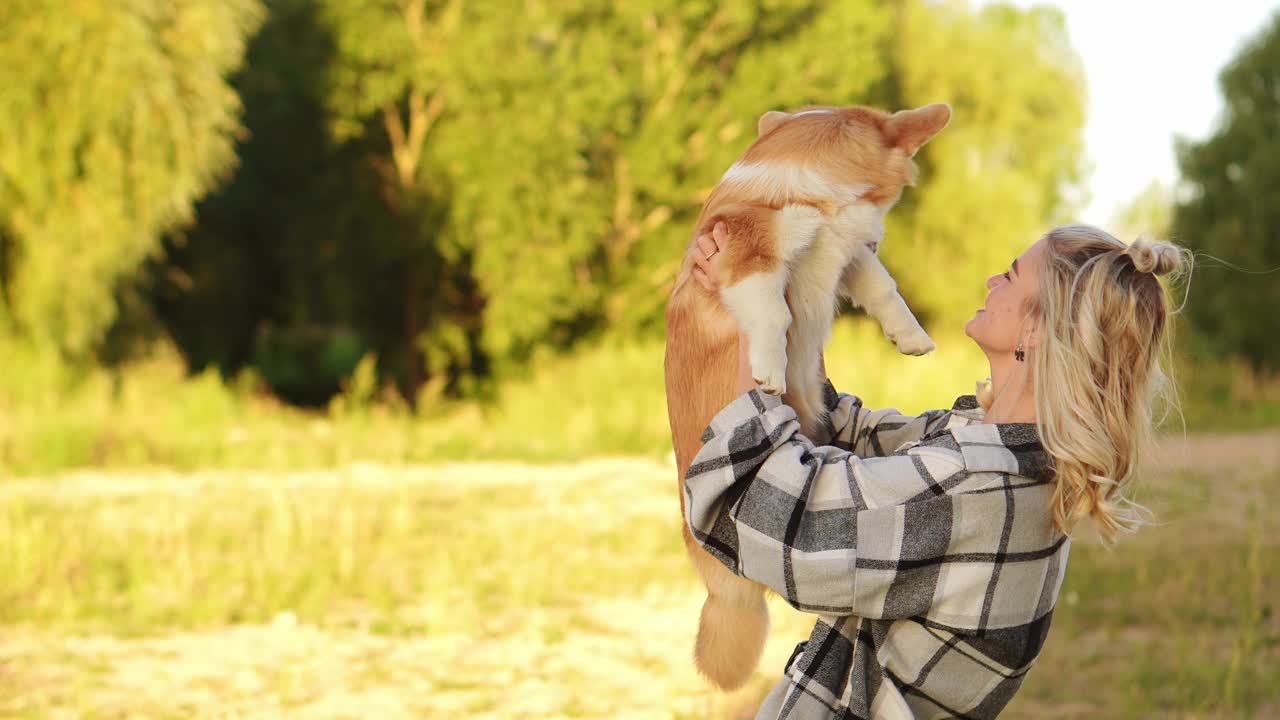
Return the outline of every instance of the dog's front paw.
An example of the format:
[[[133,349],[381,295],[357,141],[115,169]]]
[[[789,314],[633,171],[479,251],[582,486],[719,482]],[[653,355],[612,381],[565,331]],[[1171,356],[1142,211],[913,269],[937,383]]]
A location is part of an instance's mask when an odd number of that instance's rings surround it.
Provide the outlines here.
[[[889,339],[894,343],[900,353],[917,356],[924,355],[936,349],[936,345],[923,329],[916,327],[906,332],[898,334],[888,334]]]

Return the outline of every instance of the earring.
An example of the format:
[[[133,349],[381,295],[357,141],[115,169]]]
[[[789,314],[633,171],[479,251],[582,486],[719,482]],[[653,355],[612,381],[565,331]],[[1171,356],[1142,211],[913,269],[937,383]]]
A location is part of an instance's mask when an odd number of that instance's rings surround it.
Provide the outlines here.
[[[1021,362],[1025,360],[1025,354],[1021,341],[1017,346],[1014,354],[1017,361]]]

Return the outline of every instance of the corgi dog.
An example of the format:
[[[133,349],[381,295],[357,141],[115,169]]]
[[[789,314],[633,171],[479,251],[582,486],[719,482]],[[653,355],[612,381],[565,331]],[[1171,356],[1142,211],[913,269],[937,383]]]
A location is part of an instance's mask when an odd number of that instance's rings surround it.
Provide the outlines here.
[[[915,355],[929,353],[935,346],[906,305],[876,254],[884,233],[884,216],[915,178],[914,153],[949,122],[951,110],[945,103],[890,114],[868,107],[814,107],[795,112],[766,112],[758,121],[758,137],[724,175],[703,206],[669,298],[666,314],[665,388],[679,479],[682,517],[685,511],[683,480],[713,416],[734,398],[739,328],[747,339],[752,376],[765,392],[778,395],[797,412],[802,434],[818,443],[828,441],[831,431],[823,396],[822,350],[829,340],[839,297],[844,297],[876,319],[900,352]],[[694,652],[696,668],[725,691],[743,686],[757,665],[769,625],[763,586],[737,576],[698,546],[684,522],[682,535],[695,567],[707,587]],[[717,222],[726,223],[727,240],[722,244],[718,296],[691,279],[698,236],[710,232]]]

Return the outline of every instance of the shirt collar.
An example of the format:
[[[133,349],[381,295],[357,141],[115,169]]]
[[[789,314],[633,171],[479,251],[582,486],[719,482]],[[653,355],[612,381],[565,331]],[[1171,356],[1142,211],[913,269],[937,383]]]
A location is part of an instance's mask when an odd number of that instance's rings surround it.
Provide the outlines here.
[[[947,423],[946,432],[950,432],[960,447],[967,469],[971,471],[991,471],[1015,474],[1046,482],[1053,477],[1051,459],[1041,443],[1035,423],[982,423],[985,412],[979,405],[974,394],[958,397],[952,407],[952,421]]]

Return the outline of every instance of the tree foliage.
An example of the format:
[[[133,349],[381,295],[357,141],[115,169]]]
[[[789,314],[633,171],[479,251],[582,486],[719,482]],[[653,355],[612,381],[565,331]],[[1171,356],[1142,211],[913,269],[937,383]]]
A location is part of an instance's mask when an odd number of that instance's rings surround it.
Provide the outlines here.
[[[958,327],[981,305],[986,295],[985,278],[999,271],[1054,224],[1066,220],[1076,209],[1068,201],[1082,174],[1085,86],[1082,65],[1068,41],[1063,14],[1053,7],[1035,7],[1025,11],[993,4],[974,12],[965,4],[904,2],[893,46],[900,106],[915,106],[940,100],[953,104],[952,123],[926,146],[922,186],[906,191],[902,205],[890,214],[883,255],[912,307],[938,324]]]
[[[3,239],[1,312],[22,336],[81,358],[98,342],[115,316],[114,293],[118,283],[156,251],[161,233],[192,219],[192,204],[232,168],[240,103],[224,77],[241,62],[245,40],[257,26],[262,10],[254,0],[126,0],[110,3],[86,3],[61,0],[10,0],[0,5],[0,189],[0,235]]]
[[[1175,237],[1187,246],[1237,266],[1233,269],[1202,257],[1187,306],[1189,317],[1222,353],[1240,353],[1259,368],[1280,369],[1280,313],[1262,311],[1280,305],[1280,283],[1270,271],[1280,266],[1280,31],[1280,14],[1274,15],[1268,26],[1248,43],[1222,72],[1218,80],[1226,105],[1218,130],[1204,142],[1179,142],[1178,160],[1189,197],[1175,209]]]
[[[891,110],[945,100],[956,109],[951,126],[921,152],[922,179],[893,213],[885,254],[913,305],[931,324],[959,322],[982,297],[982,280],[1069,210],[1066,190],[1078,180],[1083,119],[1083,79],[1058,11],[903,0],[746,0],[619,3],[609,0],[270,0],[266,22],[247,48],[247,63],[231,80],[245,107],[236,176],[198,204],[193,225],[175,229],[183,213],[128,224],[137,250],[107,249],[112,282],[131,271],[165,232],[164,249],[135,280],[195,368],[214,364],[229,372],[254,364],[293,399],[320,400],[367,349],[377,355],[382,374],[399,379],[406,394],[480,392],[486,378],[509,376],[543,350],[562,350],[600,332],[660,337],[667,293],[701,204],[726,168],[751,142],[760,113],[812,104],[871,104]],[[186,117],[186,133],[207,132],[195,146],[159,143],[155,154],[171,157],[225,141],[200,167],[210,174],[230,162],[225,143],[235,125],[234,103],[217,112],[192,104],[162,117]],[[68,301],[23,279],[30,239],[53,232],[17,218],[13,201],[0,206],[0,239],[19,238],[14,307],[42,308]],[[224,54],[207,50],[193,63],[225,73],[240,55],[236,32],[226,31]],[[248,5],[230,3],[209,10],[242,31],[254,16]],[[47,307],[24,316],[56,337],[64,334]],[[187,209],[207,183],[168,197]],[[61,189],[68,181],[35,168],[40,182]],[[39,258],[30,267],[58,268],[59,258]],[[122,23],[104,10],[94,28]],[[84,132],[108,132],[92,122],[84,108]],[[159,80],[135,94],[164,93]],[[12,265],[0,244],[0,273]]]

